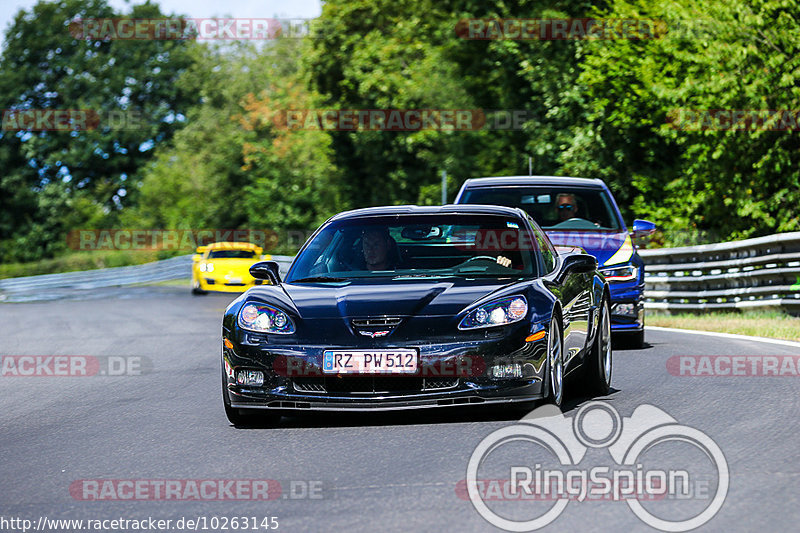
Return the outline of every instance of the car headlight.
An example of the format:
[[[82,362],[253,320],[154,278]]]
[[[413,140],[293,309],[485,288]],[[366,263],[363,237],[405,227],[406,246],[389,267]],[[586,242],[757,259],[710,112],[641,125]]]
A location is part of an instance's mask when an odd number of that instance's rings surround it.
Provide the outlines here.
[[[209,272],[209,273],[214,271],[214,268],[212,263],[201,263],[199,268],[201,272]]]
[[[295,328],[293,323],[286,313],[268,305],[251,302],[244,305],[239,312],[238,322],[240,327],[251,331],[275,334],[291,334],[295,332]]]
[[[621,282],[634,280],[638,278],[639,268],[633,265],[624,266],[609,268],[601,268],[600,271],[605,277],[608,282]]]
[[[519,295],[501,299],[487,304],[484,304],[470,312],[461,322],[458,327],[460,330],[464,330],[496,326],[508,324],[522,320],[527,315],[528,309],[528,305],[526,300],[523,296]]]

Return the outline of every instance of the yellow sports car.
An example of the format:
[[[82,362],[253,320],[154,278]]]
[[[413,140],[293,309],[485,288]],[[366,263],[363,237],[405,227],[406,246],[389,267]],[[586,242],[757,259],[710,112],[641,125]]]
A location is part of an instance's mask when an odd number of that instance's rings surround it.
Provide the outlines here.
[[[248,271],[253,264],[264,259],[270,259],[270,256],[262,256],[262,248],[253,244],[245,242],[217,242],[209,245],[198,247],[193,258],[191,287],[194,294],[203,294],[209,291],[222,292],[243,292],[254,285],[269,284],[264,280],[255,280]]]

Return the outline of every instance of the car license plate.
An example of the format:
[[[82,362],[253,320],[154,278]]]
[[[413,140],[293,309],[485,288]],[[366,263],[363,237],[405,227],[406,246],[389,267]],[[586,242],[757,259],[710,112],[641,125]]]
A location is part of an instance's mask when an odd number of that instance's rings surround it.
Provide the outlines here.
[[[359,374],[374,374],[413,373],[417,372],[418,360],[417,351],[412,349],[399,349],[395,350],[326,350],[323,354],[323,373],[342,374],[350,373]]]
[[[242,283],[242,278],[240,277],[230,277],[232,278],[228,278],[227,282],[229,283],[233,283],[237,284]]]

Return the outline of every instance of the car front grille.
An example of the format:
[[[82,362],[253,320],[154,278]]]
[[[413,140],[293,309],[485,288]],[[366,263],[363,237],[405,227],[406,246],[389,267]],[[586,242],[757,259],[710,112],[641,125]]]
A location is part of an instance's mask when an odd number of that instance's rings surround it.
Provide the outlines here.
[[[293,379],[294,389],[299,392],[324,394],[328,393],[351,394],[376,394],[396,392],[417,392],[448,389],[458,387],[458,378],[427,378],[398,376],[366,375],[357,376],[330,377],[310,377]]]
[[[372,317],[374,318],[354,319],[351,321],[353,325],[358,328],[383,327],[396,327],[402,322],[402,318],[398,317]]]
[[[425,378],[424,383],[424,390],[436,390],[454,388],[458,386],[458,378]]]

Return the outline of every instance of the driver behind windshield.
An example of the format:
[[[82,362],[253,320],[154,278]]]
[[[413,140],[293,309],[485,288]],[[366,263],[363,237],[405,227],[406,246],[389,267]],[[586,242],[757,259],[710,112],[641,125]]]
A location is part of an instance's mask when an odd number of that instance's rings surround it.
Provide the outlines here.
[[[362,234],[361,245],[366,270],[373,271],[393,270],[397,267],[393,256],[390,252],[394,244],[392,237],[390,236],[387,228],[383,227],[374,227],[363,230]]]
[[[569,220],[577,216],[578,208],[576,199],[574,194],[568,193],[559,193],[556,199],[556,208],[559,220],[562,222]]]
[[[363,255],[364,270],[375,271],[381,271],[394,270],[398,267],[397,263],[398,255],[396,249],[396,243],[389,233],[388,228],[380,226],[375,226],[363,230],[361,236],[361,251]],[[501,266],[509,268],[513,262],[507,257],[501,255],[496,258],[496,262]]]

